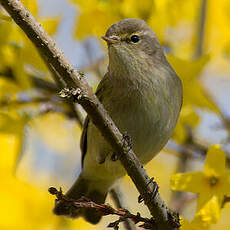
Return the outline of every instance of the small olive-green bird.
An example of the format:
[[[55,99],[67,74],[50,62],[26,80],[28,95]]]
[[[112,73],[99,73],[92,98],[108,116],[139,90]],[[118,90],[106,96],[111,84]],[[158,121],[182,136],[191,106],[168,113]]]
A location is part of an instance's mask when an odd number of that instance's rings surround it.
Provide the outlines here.
[[[182,104],[182,85],[179,78],[166,59],[157,37],[153,30],[142,20],[136,19],[125,19],[114,24],[107,30],[106,35],[102,37],[108,43],[109,59],[108,71],[104,76],[99,85],[96,92],[97,96],[121,132],[123,133],[127,132],[131,138],[132,142],[132,148],[142,164],[146,164],[164,147],[171,135],[176,125]],[[126,173],[120,162],[114,158],[114,150],[87,116],[85,122],[81,140],[82,162],[82,172],[76,181],[67,193],[67,197],[77,199],[83,196],[98,203],[104,203],[107,193],[113,184]],[[89,222],[95,224],[100,220],[101,216],[94,209],[83,209],[76,211],[71,210],[60,201],[55,204],[54,213],[58,215],[64,215],[72,217],[82,216]]]

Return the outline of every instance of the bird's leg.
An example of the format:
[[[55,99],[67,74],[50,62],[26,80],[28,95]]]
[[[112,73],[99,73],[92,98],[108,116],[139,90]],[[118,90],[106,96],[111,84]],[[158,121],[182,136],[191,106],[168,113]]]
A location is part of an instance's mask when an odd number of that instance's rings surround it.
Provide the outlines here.
[[[130,150],[132,147],[132,141],[130,135],[126,132],[124,132],[123,137],[123,144],[125,148],[126,146],[127,150]],[[117,161],[118,159],[118,155],[117,157],[116,153],[113,153],[111,157],[112,162],[113,161]]]

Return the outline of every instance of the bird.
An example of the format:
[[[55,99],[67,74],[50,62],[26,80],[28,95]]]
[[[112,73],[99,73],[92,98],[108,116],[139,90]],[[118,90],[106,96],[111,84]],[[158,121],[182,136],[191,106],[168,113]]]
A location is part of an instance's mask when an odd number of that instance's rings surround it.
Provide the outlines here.
[[[132,141],[132,148],[142,164],[146,164],[163,148],[170,138],[175,127],[181,110],[183,94],[183,87],[180,79],[167,60],[163,48],[160,44],[156,34],[142,19],[128,18],[120,21],[110,26],[105,35],[101,38],[106,41],[108,48],[109,63],[107,72],[100,82],[96,91],[96,95],[119,129],[123,133],[127,133]],[[104,203],[108,192],[117,181],[127,173],[121,164],[116,158],[116,154],[113,149],[87,115],[85,120],[80,143],[82,155],[82,171],[72,186],[66,194],[66,198],[77,199],[85,197],[99,204]],[[93,224],[97,224],[101,220],[101,215],[93,209],[87,208],[76,210],[71,210],[65,205],[63,201],[57,201],[53,211],[57,215],[63,215],[74,218],[81,216],[87,221]]]

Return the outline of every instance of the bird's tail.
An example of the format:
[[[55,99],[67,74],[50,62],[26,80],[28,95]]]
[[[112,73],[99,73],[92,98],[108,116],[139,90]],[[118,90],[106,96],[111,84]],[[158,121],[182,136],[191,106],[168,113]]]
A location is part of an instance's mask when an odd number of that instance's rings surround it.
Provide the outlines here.
[[[106,197],[108,189],[106,185],[106,187],[102,186],[97,189],[98,186],[94,186],[92,185],[96,182],[92,181],[85,177],[83,173],[82,172],[76,181],[66,194],[65,194],[67,198],[76,199],[78,199],[84,196],[90,200],[94,201],[96,203],[101,204],[105,202]],[[53,210],[54,214],[59,215],[64,215],[72,218],[76,218],[80,216],[84,217],[86,221],[87,221],[93,224],[97,224],[100,220],[101,219],[101,215],[93,209],[91,208],[82,208],[78,210],[70,210],[70,207],[66,205],[63,201],[57,201]]]

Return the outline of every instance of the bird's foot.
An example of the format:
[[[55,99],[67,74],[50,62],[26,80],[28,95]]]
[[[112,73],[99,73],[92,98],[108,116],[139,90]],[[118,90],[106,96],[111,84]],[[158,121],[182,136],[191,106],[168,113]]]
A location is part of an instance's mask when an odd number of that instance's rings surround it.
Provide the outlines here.
[[[154,185],[151,197],[151,199],[154,199],[157,193],[158,193],[159,187],[156,181],[155,182],[153,176],[149,181],[147,185],[150,185],[148,184],[153,183],[153,187]],[[144,201],[144,199],[140,194],[138,197],[138,203],[140,203]]]

